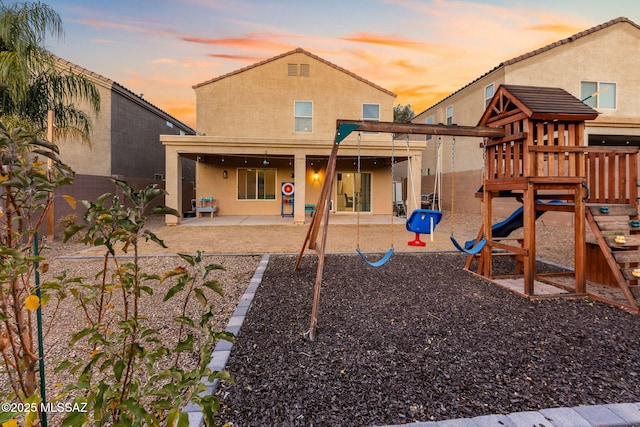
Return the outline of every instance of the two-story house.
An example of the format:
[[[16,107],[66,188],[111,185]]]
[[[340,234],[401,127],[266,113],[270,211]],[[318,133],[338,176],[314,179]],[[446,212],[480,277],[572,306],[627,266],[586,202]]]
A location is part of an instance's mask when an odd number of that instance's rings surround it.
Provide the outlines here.
[[[191,135],[196,133],[192,128],[146,100],[142,95],[136,94],[118,83],[104,76],[60,58],[56,58],[56,66],[63,72],[68,71],[85,76],[94,84],[100,95],[100,112],[94,115],[86,105],[76,106],[90,114],[92,129],[89,143],[61,138],[55,141],[59,148],[62,161],[70,166],[77,175],[72,186],[64,188],[64,192],[80,200],[92,200],[107,192],[118,192],[109,179],[113,177],[126,180],[134,187],[141,188],[151,183],[163,185],[165,164],[165,150],[159,139],[160,134]],[[182,160],[182,172],[180,182],[185,192],[191,195],[180,210],[188,210],[193,192],[195,176],[195,162],[186,158]],[[53,221],[57,223],[60,218],[69,214],[82,215],[79,209],[73,210],[62,198],[56,198]]]
[[[129,178],[138,178],[162,180],[164,176],[165,155],[163,146],[159,142],[158,135],[163,134],[190,135],[196,133],[192,128],[146,100],[142,95],[136,94],[111,79],[60,58],[56,58],[58,67],[63,70],[83,75],[95,85],[100,95],[100,112],[96,115],[91,114],[92,125],[91,144],[83,144],[77,141],[59,140],[62,159],[78,174],[105,176],[116,175]],[[184,165],[185,173],[194,166]]]
[[[640,27],[629,19],[621,17],[506,61],[414,117],[413,123],[437,123],[467,125],[476,125],[500,85],[505,84],[562,88],[599,112],[598,118],[586,122],[584,143],[590,145],[640,145],[640,76],[637,71],[640,67]],[[480,139],[458,137],[455,141],[450,137],[429,136],[423,160],[422,173],[422,185],[424,192],[432,188],[438,157],[436,150],[440,143],[443,175],[443,188],[447,189],[441,197],[445,209],[450,208],[451,198],[448,192],[451,173],[455,171],[455,209],[477,212],[481,211],[479,199],[472,197],[482,184],[483,151]]]
[[[186,157],[196,161],[197,201],[205,205],[213,202],[219,215],[291,215],[296,223],[305,222],[305,207],[317,202],[336,131],[336,119],[392,121],[395,94],[353,73],[298,47],[291,51],[193,86],[196,94],[196,115],[198,136],[163,135],[161,139],[166,149],[166,187],[169,193],[167,204],[173,207],[180,206],[183,198],[177,177],[181,176],[181,159]],[[354,133],[342,142],[330,197],[332,214],[392,214],[392,163],[393,139],[389,133]],[[425,143],[413,147],[412,155],[420,157]],[[167,216],[167,224],[177,224],[181,219]],[[407,153],[402,151],[402,160],[407,159]]]

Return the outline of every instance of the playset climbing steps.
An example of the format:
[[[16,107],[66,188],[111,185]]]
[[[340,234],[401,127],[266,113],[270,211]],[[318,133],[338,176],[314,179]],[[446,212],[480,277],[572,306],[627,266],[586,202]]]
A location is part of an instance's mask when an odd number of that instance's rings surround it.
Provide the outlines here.
[[[632,289],[638,287],[638,280],[640,276],[640,223],[636,206],[627,204],[622,205],[590,206],[587,210],[587,220],[603,256],[590,259],[589,266],[587,270],[587,278],[598,282],[598,276],[602,277],[602,271],[608,272],[609,279],[607,285],[620,288],[626,300],[625,306],[632,310],[638,310],[638,302]]]

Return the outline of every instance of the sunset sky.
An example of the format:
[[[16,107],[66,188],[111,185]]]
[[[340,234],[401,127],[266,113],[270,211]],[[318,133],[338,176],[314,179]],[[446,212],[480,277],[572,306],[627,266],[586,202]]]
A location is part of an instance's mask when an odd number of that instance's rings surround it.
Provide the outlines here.
[[[623,15],[640,24],[640,2],[633,0],[545,0],[527,1],[505,0],[482,1],[408,0],[326,0],[320,1],[216,0],[55,0],[47,2],[62,16],[66,35],[62,41],[50,40],[47,48],[58,56],[113,80],[191,126],[195,126],[195,97],[193,85],[299,47],[349,70],[397,94],[396,104],[411,104],[414,111],[418,113],[506,60]]]

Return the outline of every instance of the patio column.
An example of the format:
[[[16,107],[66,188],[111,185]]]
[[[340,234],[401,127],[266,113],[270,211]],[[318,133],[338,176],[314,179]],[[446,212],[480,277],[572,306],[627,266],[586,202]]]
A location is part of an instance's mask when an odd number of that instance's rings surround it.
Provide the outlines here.
[[[295,186],[294,201],[294,224],[304,224],[305,220],[305,210],[306,188],[306,155],[303,153],[296,153],[294,163],[294,182]]]
[[[412,154],[409,158],[410,166],[407,171],[412,175],[407,177],[407,212],[409,215],[412,211],[421,207],[420,203],[421,197],[421,178],[422,156],[421,154]]]
[[[176,148],[172,146],[166,146],[165,187],[167,194],[165,200],[165,205],[178,211],[181,216],[182,196],[182,163],[181,158]],[[181,218],[173,215],[165,215],[165,225],[179,225]]]

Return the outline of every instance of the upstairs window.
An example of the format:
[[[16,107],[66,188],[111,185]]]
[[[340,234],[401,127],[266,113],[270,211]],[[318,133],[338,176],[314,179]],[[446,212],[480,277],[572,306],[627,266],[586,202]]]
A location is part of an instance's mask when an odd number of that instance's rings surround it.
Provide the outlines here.
[[[362,111],[362,119],[366,121],[380,121],[380,108],[379,104],[363,104]]]
[[[379,104],[362,104],[362,120],[367,121],[380,121],[380,108]],[[378,132],[364,132],[370,134],[374,134]]]
[[[488,85],[487,85],[484,90],[484,105],[485,109],[486,109],[494,95],[495,91],[495,87],[493,83]]]
[[[453,123],[453,106],[448,106],[446,109],[446,124],[448,125],[452,125]]]
[[[310,101],[294,101],[294,131],[300,133],[312,133],[313,109],[313,103]]]
[[[433,124],[433,116],[430,116],[425,119],[425,124]],[[432,139],[433,137],[433,135],[428,135],[430,134],[426,135],[426,139],[427,141]]]
[[[608,109],[615,109],[617,101],[617,88],[615,83],[605,82],[591,82],[583,81],[581,84],[581,94],[580,96],[582,101],[593,108]]]

